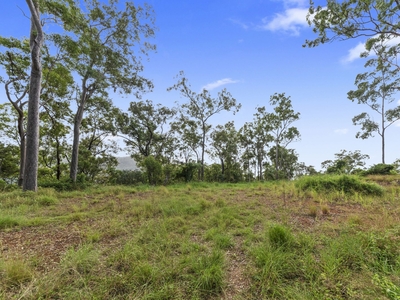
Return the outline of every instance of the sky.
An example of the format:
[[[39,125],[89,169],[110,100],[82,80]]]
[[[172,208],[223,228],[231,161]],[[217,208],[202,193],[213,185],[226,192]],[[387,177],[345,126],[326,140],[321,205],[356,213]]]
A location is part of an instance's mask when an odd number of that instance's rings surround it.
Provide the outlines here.
[[[153,91],[142,96],[143,100],[148,99],[169,107],[187,101],[176,92],[166,90],[178,81],[175,77],[183,70],[194,91],[199,92],[206,87],[214,96],[225,87],[243,107],[236,115],[224,112],[210,119],[214,126],[234,120],[237,130],[246,122],[251,122],[257,107],[266,106],[270,112],[269,97],[275,93],[284,93],[291,98],[294,110],[301,113],[300,120],[294,123],[301,133],[301,140],[290,145],[299,155],[299,160],[320,170],[321,162],[334,158],[334,154],[344,149],[351,151],[357,150],[369,155],[368,166],[381,162],[381,141],[378,135],[367,140],[355,139],[360,128],[352,124],[352,118],[363,112],[371,112],[367,106],[348,100],[347,93],[356,88],[354,82],[357,74],[367,71],[364,67],[366,60],[359,57],[366,39],[338,41],[313,48],[302,47],[306,39],[312,39],[317,37],[305,20],[309,1],[295,0],[219,0],[211,1],[189,0],[146,0],[154,9],[157,30],[155,36],[149,41],[156,45],[157,51],[150,54],[144,65],[143,75],[154,83]],[[2,0],[0,4],[0,36],[24,37],[29,35],[28,9],[24,0]],[[386,134],[386,162],[390,163],[400,157],[400,122],[389,127]],[[131,101],[136,101],[132,95],[124,98],[115,96],[113,100],[118,107],[126,109]],[[5,94],[0,92],[0,103],[6,102]],[[400,105],[400,95],[394,101]],[[316,1],[316,4],[324,5],[324,1]],[[135,4],[144,4],[141,0]],[[376,114],[373,119],[379,120]]]

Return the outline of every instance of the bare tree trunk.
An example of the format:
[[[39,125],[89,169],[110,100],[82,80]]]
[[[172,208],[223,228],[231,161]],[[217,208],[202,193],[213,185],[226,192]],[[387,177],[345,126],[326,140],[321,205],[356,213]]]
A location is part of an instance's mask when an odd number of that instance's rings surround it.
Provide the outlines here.
[[[75,184],[77,178],[79,153],[80,135],[80,128],[82,121],[85,108],[85,105],[87,101],[92,95],[94,91],[94,87],[90,88],[86,87],[87,78],[85,77],[82,82],[82,91],[81,98],[79,103],[77,112],[74,119],[74,131],[73,129],[74,134],[73,141],[72,154],[70,168],[70,178]]]
[[[25,171],[26,152],[26,145],[25,134],[21,137],[20,146],[20,166],[18,182],[18,186],[21,187],[23,186],[23,183]]]
[[[276,143],[276,148],[275,163],[275,180],[278,180],[279,179],[278,166],[278,160],[279,156],[278,152],[279,150],[279,146],[277,142]]]
[[[204,179],[204,162],[205,146],[205,134],[206,136],[205,130],[205,126],[203,122],[203,131],[202,142],[202,146],[201,163],[201,173],[200,180],[203,181]]]
[[[80,128],[83,117],[84,108],[83,107],[83,103],[81,103],[85,101],[81,101],[80,105],[74,119],[74,130],[72,153],[70,169],[70,179],[75,183],[77,178],[78,166],[79,147],[80,139]]]
[[[37,191],[38,158],[39,150],[39,106],[41,86],[42,68],[40,54],[44,38],[40,20],[39,4],[37,0],[26,0],[31,13],[31,29],[30,38],[31,60],[31,67],[30,86],[28,108],[28,117],[26,141],[26,156],[24,177],[23,184],[23,190]]]
[[[385,128],[383,128],[381,137],[382,139],[382,143],[381,148],[382,146],[382,163],[385,164]]]

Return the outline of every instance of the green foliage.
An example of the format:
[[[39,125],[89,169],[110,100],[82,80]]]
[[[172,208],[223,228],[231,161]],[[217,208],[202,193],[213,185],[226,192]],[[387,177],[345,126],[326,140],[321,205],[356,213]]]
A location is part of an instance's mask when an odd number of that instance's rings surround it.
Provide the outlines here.
[[[389,299],[394,300],[399,300],[400,298],[400,288],[399,286],[394,284],[389,278],[375,274],[373,278],[373,283],[381,288],[382,290]]]
[[[201,157],[197,159],[201,162],[200,180],[204,180],[204,157],[206,149],[206,136],[212,127],[209,123],[209,119],[215,115],[223,111],[233,111],[234,114],[240,110],[241,104],[237,103],[235,98],[225,89],[218,93],[216,98],[211,97],[210,92],[204,89],[201,93],[192,92],[190,84],[185,76],[183,71],[180,71],[178,82],[167,90],[176,90],[180,92],[182,96],[188,99],[189,101],[181,106],[180,112],[181,116],[179,121],[181,125],[176,125],[185,136],[183,140],[189,140],[189,147],[193,146],[201,148]],[[196,152],[195,148],[191,149]]]
[[[368,175],[387,175],[396,174],[395,170],[395,166],[390,164],[377,164],[372,166],[364,172],[363,173],[363,174]]]
[[[327,174],[351,174],[355,172],[360,171],[358,170],[366,165],[365,160],[370,158],[369,156],[361,153],[359,150],[353,151],[355,152],[345,150],[341,150],[341,152],[335,154],[335,160],[327,160],[321,163],[322,168],[325,169]]]
[[[188,162],[180,167],[180,170],[178,170],[177,175],[176,175],[178,179],[181,178],[183,178],[185,182],[189,182],[193,180],[195,173],[200,168],[200,164],[195,163],[191,162]]]
[[[309,24],[313,26],[313,31],[319,35],[315,40],[306,40],[306,46],[313,47],[336,40],[345,40],[365,36],[370,37],[366,44],[367,50],[370,50],[375,44],[388,38],[388,33],[395,35],[398,33],[397,15],[398,11],[398,3],[395,1],[365,1],[367,0],[357,1],[350,0],[342,1],[331,0],[326,2],[326,5],[321,5],[311,2],[307,19]]]
[[[286,249],[293,245],[294,239],[291,232],[290,231],[287,227],[280,225],[275,225],[270,227],[268,231],[268,235],[269,241],[272,247]]]
[[[162,157],[167,147],[167,144],[171,142],[171,132],[164,132],[164,128],[175,114],[175,110],[161,105],[161,104],[154,105],[152,101],[146,100],[147,101],[131,102],[127,113],[119,113],[118,120],[118,125],[121,132],[125,135],[124,140],[128,147],[132,149],[134,158],[138,161],[142,157],[146,157],[151,155],[155,157]]]
[[[145,171],[145,175],[147,178],[149,184],[154,185],[158,184],[162,182],[162,166],[160,162],[156,160],[153,156],[149,156],[145,158],[142,160],[141,165],[143,165]]]
[[[356,193],[366,195],[371,195],[382,196],[384,193],[384,189],[378,185],[374,183],[369,183],[364,181],[360,178],[356,176],[344,175],[322,175],[318,176],[304,176],[296,180],[295,184],[297,188],[303,191],[315,191],[319,193],[331,192],[338,191],[351,195]]]
[[[65,177],[58,180],[55,178],[46,178],[40,179],[39,177],[38,186],[40,187],[47,188],[51,188],[57,191],[64,191],[81,190],[86,188],[91,185],[90,184],[87,180],[85,175],[83,174],[79,174],[75,183],[72,182],[70,178]]]
[[[221,251],[214,250],[211,254],[207,255],[202,255],[198,257],[193,257],[193,260],[190,266],[191,270],[196,276],[195,288],[200,290],[204,296],[216,294],[222,291],[224,284],[223,279],[223,275],[224,257]]]
[[[113,179],[112,179],[115,184],[128,185],[136,185],[140,184],[145,183],[146,180],[145,180],[143,172],[139,170],[115,170],[113,175]]]
[[[14,218],[10,216],[1,216],[0,219],[0,229],[11,228],[19,225],[19,223],[18,219]]]
[[[31,267],[24,261],[20,260],[10,260],[8,261],[0,261],[0,282],[4,282],[2,285],[8,288],[17,288],[26,283],[32,280],[33,274]]]
[[[18,147],[11,145],[4,145],[4,144],[0,142],[0,178],[7,181],[8,182],[15,182],[19,172],[19,166]]]

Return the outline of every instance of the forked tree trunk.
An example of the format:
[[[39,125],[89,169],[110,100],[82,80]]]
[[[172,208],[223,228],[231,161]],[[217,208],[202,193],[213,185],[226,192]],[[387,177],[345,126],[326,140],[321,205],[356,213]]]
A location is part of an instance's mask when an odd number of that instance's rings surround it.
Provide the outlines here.
[[[40,14],[38,0],[26,0],[31,13],[31,29],[30,38],[31,60],[31,67],[30,86],[28,108],[28,116],[26,142],[26,156],[24,177],[23,184],[23,190],[37,191],[38,158],[39,150],[39,106],[41,86],[42,68],[40,54],[44,38],[40,20]]]

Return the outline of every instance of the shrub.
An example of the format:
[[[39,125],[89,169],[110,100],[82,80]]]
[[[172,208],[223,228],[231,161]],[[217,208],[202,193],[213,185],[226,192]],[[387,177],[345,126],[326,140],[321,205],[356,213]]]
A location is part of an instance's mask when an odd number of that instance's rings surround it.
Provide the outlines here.
[[[380,163],[372,166],[366,171],[365,170],[364,174],[369,175],[388,175],[393,174],[393,171],[395,171],[395,166],[390,164],[384,164]]]
[[[314,190],[318,192],[326,192],[341,191],[347,194],[354,194],[356,193],[366,195],[371,195],[380,196],[384,194],[384,189],[380,186],[374,183],[369,183],[362,180],[358,177],[353,175],[322,175],[320,176],[305,176],[297,179],[295,183],[296,187],[304,191],[310,190]]]
[[[115,176],[115,182],[116,184],[127,185],[136,185],[144,183],[144,178],[143,173],[139,170],[117,170],[114,176]]]

